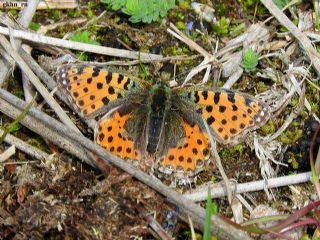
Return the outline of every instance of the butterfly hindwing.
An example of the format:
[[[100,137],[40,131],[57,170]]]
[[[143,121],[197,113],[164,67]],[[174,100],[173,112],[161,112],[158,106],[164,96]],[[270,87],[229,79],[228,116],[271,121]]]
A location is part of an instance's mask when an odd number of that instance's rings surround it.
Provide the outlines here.
[[[160,168],[166,168],[170,169],[174,172],[190,172],[193,174],[202,169],[205,163],[210,158],[210,153],[207,135],[201,130],[198,124],[190,124],[181,119],[181,123],[184,130],[185,134],[182,139],[178,142],[177,146],[169,148],[165,156],[164,155],[160,162],[161,166]]]
[[[141,159],[141,155],[137,149],[135,148],[135,144],[133,140],[124,127],[131,116],[131,113],[124,113],[120,111],[115,111],[110,113],[105,116],[99,121],[96,129],[95,130],[95,140],[98,144],[112,153],[123,159],[139,160]]]
[[[202,90],[189,92],[189,96],[196,104],[198,108],[197,110],[213,131],[214,136],[219,142],[227,144],[228,143],[235,143],[237,139],[241,137],[250,130],[256,129],[265,123],[268,119],[270,115],[268,108],[265,104],[257,100],[253,97],[249,95],[229,90],[220,89],[218,90]]]
[[[67,93],[68,98],[79,113],[84,117],[93,116],[103,113],[108,104],[124,97],[125,93],[138,87],[137,83],[131,79],[118,73],[111,72],[104,68],[87,65],[64,65],[58,69],[58,86]]]

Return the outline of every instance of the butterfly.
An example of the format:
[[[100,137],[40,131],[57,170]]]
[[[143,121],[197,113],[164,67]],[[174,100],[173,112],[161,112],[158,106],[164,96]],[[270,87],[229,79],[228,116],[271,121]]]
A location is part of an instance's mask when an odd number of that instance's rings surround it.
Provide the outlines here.
[[[59,88],[66,94],[76,110],[82,117],[91,118],[105,114],[98,122],[95,131],[95,142],[120,158],[141,161],[149,155],[155,159],[155,164],[162,173],[178,173],[192,176],[203,170],[204,166],[209,161],[211,153],[208,133],[217,141],[223,144],[234,144],[244,137],[247,132],[263,125],[270,117],[269,109],[266,104],[249,95],[240,92],[222,89],[213,89],[202,87],[181,87],[171,88],[164,81],[153,84],[139,79],[130,78],[116,72],[111,72],[102,67],[87,65],[63,65],[58,69],[57,80]],[[210,132],[205,131],[205,122],[209,126]]]

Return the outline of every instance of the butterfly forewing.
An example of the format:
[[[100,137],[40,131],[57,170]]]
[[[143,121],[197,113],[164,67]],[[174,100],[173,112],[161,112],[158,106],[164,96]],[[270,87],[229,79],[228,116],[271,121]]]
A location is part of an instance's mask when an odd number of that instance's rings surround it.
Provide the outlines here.
[[[80,114],[86,117],[101,114],[108,104],[124,97],[125,93],[130,90],[137,88],[136,82],[129,78],[118,73],[114,73],[100,67],[81,65],[64,65],[58,69],[58,86],[67,93],[67,95],[73,105]]]
[[[213,130],[214,138],[215,136],[220,143],[234,143],[246,133],[250,130],[256,129],[265,123],[268,119],[270,114],[268,108],[265,104],[246,94],[241,93],[228,90],[218,89],[220,90],[202,90],[189,92],[188,96],[195,102],[198,107],[197,112],[200,113],[203,118],[211,128]]]

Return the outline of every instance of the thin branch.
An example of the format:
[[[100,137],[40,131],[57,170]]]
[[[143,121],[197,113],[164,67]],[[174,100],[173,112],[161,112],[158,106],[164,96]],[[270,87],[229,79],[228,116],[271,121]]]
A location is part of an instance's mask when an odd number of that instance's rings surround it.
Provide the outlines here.
[[[27,7],[22,10],[20,16],[18,20],[18,24],[19,23],[26,28],[28,27],[32,20],[32,18],[35,13],[37,7],[39,3],[39,0],[28,0],[28,2]],[[13,65],[8,63],[7,61],[1,58],[0,61],[0,86],[4,85],[3,84],[9,76],[12,70],[13,70],[12,67]],[[18,48],[20,47],[21,43],[21,41],[16,41],[15,43]]]
[[[280,177],[267,179],[268,180],[261,180],[257,181],[238,184],[231,184],[231,189],[237,194],[260,191],[266,189],[274,188],[307,182],[309,182],[311,178],[311,172],[306,172],[298,174]],[[225,187],[220,183],[215,184],[210,184],[210,189],[212,198],[218,198],[225,197],[227,194]],[[202,190],[198,190],[192,193],[184,194],[185,197],[190,200],[196,202],[203,201],[207,199],[207,187]]]
[[[167,197],[168,201],[178,206],[184,221],[187,221],[187,216],[191,215],[196,227],[201,230],[203,229],[205,220],[205,211],[202,207],[187,200],[178,193],[166,186],[157,179],[145,173],[131,164],[113,155],[101,147],[67,127],[38,110],[33,108],[31,108],[27,116],[20,122],[30,128],[30,122],[26,122],[27,117],[32,118],[37,121],[37,125],[41,124],[52,131],[64,137],[73,143],[77,143],[83,148],[93,152],[106,162],[111,163],[128,173],[157,191]],[[216,235],[221,239],[251,239],[247,234],[239,230],[228,224],[218,216],[212,216],[212,222],[213,226],[212,233]],[[0,89],[0,111],[13,118],[25,107],[26,103],[4,90]],[[50,139],[50,141],[56,142],[56,139]],[[44,134],[40,133],[38,134],[42,135]]]
[[[162,240],[173,240],[173,238],[168,235],[168,234],[156,220],[156,219],[151,216],[146,210],[143,206],[142,204],[134,204],[134,206],[142,216],[148,223],[148,224],[157,234],[161,239]]]
[[[230,182],[225,172],[222,164],[221,159],[217,151],[216,145],[216,141],[214,141],[211,132],[207,123],[204,119],[203,122],[203,123],[206,129],[209,139],[211,145],[211,149],[212,155],[214,158],[216,162],[220,173],[224,182],[227,194],[228,200],[231,205],[232,202],[232,192],[230,186]]]
[[[133,59],[150,60],[158,60],[162,59],[162,55],[143,53],[136,51],[130,51],[126,50],[88,44],[74,41],[64,40],[57,38],[49,37],[26,31],[12,29],[12,37],[20,39],[29,41],[38,44],[42,44],[71,49],[86,52],[90,52],[102,55],[105,55],[117,57],[121,57]],[[0,27],[0,34],[3,34],[9,36],[9,29],[5,27]]]
[[[5,161],[15,154],[16,150],[15,145],[12,145],[2,153],[0,155],[0,163],[4,162]]]
[[[4,142],[5,142],[12,145],[14,144],[16,147],[16,148],[25,153],[39,160],[43,160],[48,159],[49,156],[50,155],[33,146],[10,134],[7,134],[4,140]],[[3,134],[3,132],[4,131],[0,130],[0,134]]]

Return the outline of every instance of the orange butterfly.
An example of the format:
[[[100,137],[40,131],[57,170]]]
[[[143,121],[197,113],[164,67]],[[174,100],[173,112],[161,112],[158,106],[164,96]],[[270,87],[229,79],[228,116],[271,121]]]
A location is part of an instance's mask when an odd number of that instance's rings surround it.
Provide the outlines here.
[[[268,107],[253,97],[239,92],[221,89],[171,88],[163,82],[153,84],[140,80],[134,80],[118,73],[110,72],[106,69],[99,67],[87,65],[64,65],[58,71],[58,86],[65,92],[77,111],[84,117],[94,117],[100,114],[107,113],[98,123],[95,132],[95,141],[104,148],[123,159],[140,160],[149,154],[159,160],[159,170],[168,173],[173,172],[186,174],[191,177],[202,170],[210,155],[210,146],[203,122],[204,119],[210,127],[210,134],[219,142],[224,144],[235,143],[249,131],[257,128],[265,123],[270,115]]]

